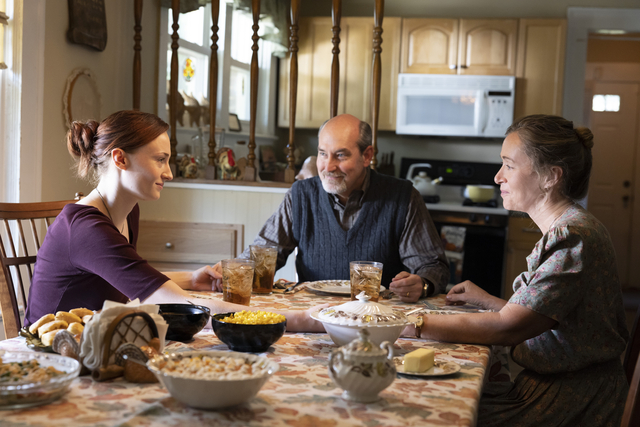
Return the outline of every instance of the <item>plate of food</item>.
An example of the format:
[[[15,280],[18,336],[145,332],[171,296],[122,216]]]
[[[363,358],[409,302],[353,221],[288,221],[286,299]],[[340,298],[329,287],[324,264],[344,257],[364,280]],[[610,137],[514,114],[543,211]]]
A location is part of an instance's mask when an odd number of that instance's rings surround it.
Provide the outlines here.
[[[85,308],[78,308],[68,311],[59,311],[55,314],[47,314],[43,316],[27,328],[26,326],[20,330],[20,335],[26,339],[27,347],[35,351],[54,352],[52,346],[54,337],[62,330],[68,331],[71,335],[75,336],[77,341],[82,333],[84,326],[95,312]]]
[[[394,364],[398,373],[402,375],[425,377],[431,377],[446,376],[454,374],[460,371],[461,367],[456,362],[439,359],[435,359],[433,350],[420,349],[407,354],[403,357],[393,357]]]
[[[320,281],[304,282],[305,290],[316,293],[336,295],[343,296],[351,296],[351,289],[349,280],[324,280]],[[385,289],[381,284],[380,291],[382,291]]]

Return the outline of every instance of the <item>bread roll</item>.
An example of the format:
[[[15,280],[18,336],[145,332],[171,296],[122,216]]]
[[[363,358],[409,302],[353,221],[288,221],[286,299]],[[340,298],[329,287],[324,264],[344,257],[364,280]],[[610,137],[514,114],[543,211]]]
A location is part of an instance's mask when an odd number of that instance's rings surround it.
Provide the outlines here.
[[[51,331],[59,329],[65,329],[68,327],[68,323],[66,321],[58,320],[54,320],[43,325],[39,328],[38,329],[38,334],[41,339],[43,335]]]
[[[93,311],[86,308],[75,308],[77,309],[73,309],[69,310],[70,313],[75,315],[82,319],[83,318],[88,315],[93,315],[94,313]]]
[[[40,337],[42,344],[46,346],[51,346],[53,342],[55,335],[65,329],[55,329],[44,334]]]
[[[76,315],[69,312],[62,311],[58,311],[55,316],[56,320],[59,320],[67,322],[67,324],[76,323],[74,322],[81,323],[82,319]]]
[[[67,329],[72,335],[77,335],[82,334],[84,327],[81,323],[75,322],[71,323],[70,323]]]
[[[51,322],[55,320],[55,316],[52,314],[47,314],[41,317],[41,318],[31,325],[29,327],[29,332],[32,334],[36,334],[38,329],[39,328],[45,324]]]

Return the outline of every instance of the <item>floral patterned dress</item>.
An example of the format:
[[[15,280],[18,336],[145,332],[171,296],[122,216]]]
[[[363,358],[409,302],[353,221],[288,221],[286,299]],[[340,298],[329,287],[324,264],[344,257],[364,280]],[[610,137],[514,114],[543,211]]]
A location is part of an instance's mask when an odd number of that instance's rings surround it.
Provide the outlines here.
[[[522,273],[514,282],[514,294],[508,303],[519,304],[556,321],[555,327],[514,347],[511,352],[513,360],[525,368],[512,383],[492,384],[484,393],[480,403],[478,426],[619,426],[629,388],[620,362],[628,337],[614,249],[606,228],[592,215],[577,205],[572,205],[560,216],[527,257],[528,271]]]

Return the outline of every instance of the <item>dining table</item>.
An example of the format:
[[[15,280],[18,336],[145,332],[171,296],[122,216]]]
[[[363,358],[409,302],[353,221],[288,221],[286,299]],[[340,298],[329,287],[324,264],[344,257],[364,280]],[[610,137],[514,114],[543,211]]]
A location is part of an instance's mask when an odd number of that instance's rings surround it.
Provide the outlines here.
[[[80,427],[85,426],[170,426],[183,427],[193,425],[238,426],[286,426],[301,427],[324,426],[475,426],[482,387],[489,381],[508,379],[508,363],[502,350],[482,345],[447,343],[401,336],[394,344],[394,355],[399,357],[419,348],[434,349],[436,359],[456,363],[460,368],[458,372],[444,376],[413,376],[398,374],[393,383],[379,394],[380,399],[373,403],[357,403],[342,398],[342,389],[332,382],[328,372],[328,358],[337,347],[327,333],[285,333],[268,351],[260,354],[278,363],[280,368],[265,384],[256,396],[244,404],[213,411],[190,408],[173,398],[160,383],[143,384],[126,382],[122,377],[102,382],[94,381],[90,375],[76,378],[63,398],[49,404],[25,409],[0,411],[0,426]],[[351,297],[302,289],[294,293],[275,292],[268,295],[252,295],[250,306],[264,310],[305,310],[320,304],[338,305],[349,301]],[[168,341],[165,351],[169,353],[196,350],[231,350],[206,327],[189,342]],[[422,301],[415,303],[403,303],[395,296],[390,299],[379,299],[381,303],[404,312],[424,306]],[[0,351],[30,351],[23,337],[0,341]],[[197,303],[197,298],[213,299],[222,297],[220,293],[191,291],[192,302]],[[427,303],[444,307],[444,295],[428,298]],[[474,307],[460,306],[455,310],[476,311]]]

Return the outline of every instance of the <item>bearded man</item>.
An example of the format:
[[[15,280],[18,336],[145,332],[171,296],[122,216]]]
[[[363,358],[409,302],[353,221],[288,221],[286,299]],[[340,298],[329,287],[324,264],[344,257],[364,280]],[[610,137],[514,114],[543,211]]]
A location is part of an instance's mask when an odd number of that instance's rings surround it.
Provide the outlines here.
[[[343,114],[330,119],[320,128],[317,161],[318,176],[294,183],[278,209],[266,222],[253,243],[278,245],[277,270],[284,265],[290,253],[297,247],[296,266],[299,281],[333,280],[349,280],[349,261],[377,261],[383,263],[382,285],[390,289],[406,302],[415,302],[420,298],[443,292],[449,279],[449,269],[441,240],[419,193],[409,181],[379,174],[369,168],[373,155],[371,126],[351,115]],[[247,249],[242,256],[250,257]]]

